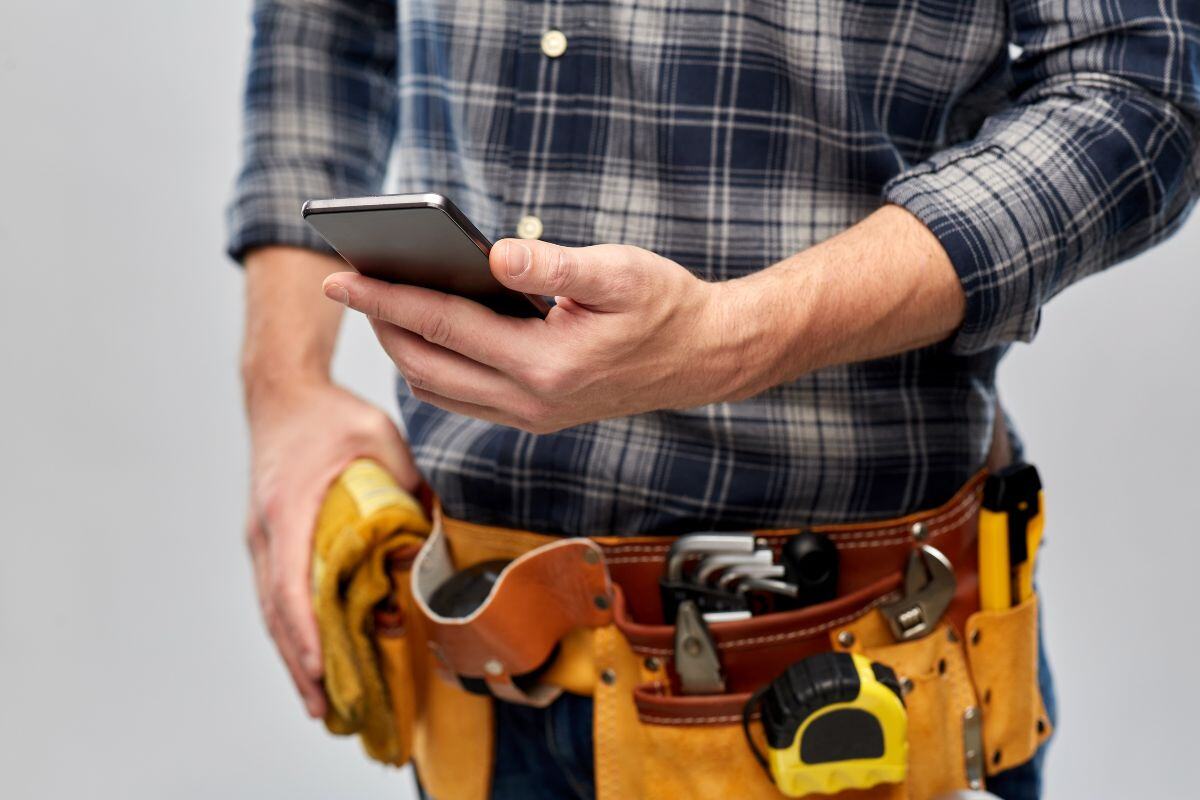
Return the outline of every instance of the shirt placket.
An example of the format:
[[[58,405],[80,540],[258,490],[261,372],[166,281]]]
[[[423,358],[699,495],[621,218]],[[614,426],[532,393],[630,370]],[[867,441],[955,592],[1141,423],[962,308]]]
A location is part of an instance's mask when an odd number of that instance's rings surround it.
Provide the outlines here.
[[[516,58],[513,122],[510,128],[511,179],[505,190],[505,199],[510,218],[510,230],[504,233],[526,239],[557,238],[551,217],[556,178],[551,167],[555,153],[570,147],[563,139],[569,128],[561,124],[562,102],[558,87],[571,78],[571,14],[563,2],[543,2],[533,0],[522,3],[518,51]]]

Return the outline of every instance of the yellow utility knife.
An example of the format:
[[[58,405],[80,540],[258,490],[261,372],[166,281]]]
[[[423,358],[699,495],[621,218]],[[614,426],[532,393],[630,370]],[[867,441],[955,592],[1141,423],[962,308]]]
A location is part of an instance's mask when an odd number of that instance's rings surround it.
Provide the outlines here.
[[[979,522],[979,580],[981,609],[993,611],[1007,609],[1033,596],[1033,581],[1036,558],[1044,530],[1044,494],[1039,474],[1033,465],[1018,463],[990,475],[985,483],[983,502]]]

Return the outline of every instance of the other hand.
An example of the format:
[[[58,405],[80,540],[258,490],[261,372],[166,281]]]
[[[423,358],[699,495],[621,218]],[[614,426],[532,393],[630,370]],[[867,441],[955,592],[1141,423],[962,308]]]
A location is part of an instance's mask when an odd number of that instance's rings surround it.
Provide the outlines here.
[[[310,562],[315,520],[326,490],[343,468],[356,457],[371,457],[383,464],[405,489],[414,490],[420,480],[405,442],[386,413],[327,381],[313,381],[279,387],[249,389],[246,395],[252,446],[252,482],[246,536],[253,563],[257,591],[264,620],[311,717],[322,717],[327,705],[320,683],[323,663],[318,633],[311,605]]]

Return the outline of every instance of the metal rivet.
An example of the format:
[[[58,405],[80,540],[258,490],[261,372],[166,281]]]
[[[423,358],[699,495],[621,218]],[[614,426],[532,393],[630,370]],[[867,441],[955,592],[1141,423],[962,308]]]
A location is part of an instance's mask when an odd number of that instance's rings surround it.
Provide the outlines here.
[[[928,537],[928,526],[923,522],[916,522],[911,527],[911,533],[914,539],[919,542],[924,542]]]
[[[687,636],[683,642],[683,650],[688,656],[695,657],[699,655],[702,649],[700,641],[695,636]]]
[[[617,680],[616,672],[612,668],[607,668],[602,671],[600,675],[602,682],[610,687],[615,684]]]
[[[594,603],[597,608],[601,610],[608,610],[610,603],[608,597],[604,595],[598,595],[594,597]]]
[[[661,661],[655,657],[647,657],[644,662],[644,666],[648,671],[655,672],[661,668]]]
[[[1047,731],[1047,722],[1040,718],[1037,722],[1037,734],[1042,735]]]
[[[993,754],[992,761],[994,765],[998,765],[1002,759],[1002,755],[1000,750],[996,750]]]
[[[970,641],[973,646],[977,646],[979,644],[981,637],[981,632],[978,628],[971,633],[971,637]]]
[[[901,690],[904,695],[910,694],[915,689],[915,685],[911,678],[905,676],[900,678],[899,683]]]
[[[490,659],[484,663],[484,670],[488,675],[497,676],[503,674],[504,670],[503,665],[497,659]]]
[[[599,554],[595,549],[588,548],[583,551],[583,558],[586,563],[594,565],[599,562]]]
[[[947,663],[944,658],[938,660],[937,668],[940,675],[945,675],[947,670]]]
[[[837,634],[837,641],[840,646],[847,648],[851,647],[855,644],[856,638],[852,632],[848,630],[843,630]]]
[[[978,780],[973,780],[969,782],[969,788],[974,791],[978,791],[982,790],[983,786],[982,781]]]

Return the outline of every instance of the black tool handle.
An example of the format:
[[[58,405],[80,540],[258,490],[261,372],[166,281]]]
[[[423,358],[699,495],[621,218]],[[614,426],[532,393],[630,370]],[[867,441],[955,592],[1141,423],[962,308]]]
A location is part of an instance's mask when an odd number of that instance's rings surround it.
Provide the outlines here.
[[[782,547],[781,559],[785,569],[786,580],[798,588],[797,598],[793,601],[794,607],[802,607],[830,601],[836,597],[839,572],[839,556],[836,547],[830,538],[821,534],[805,531],[787,539]]]

